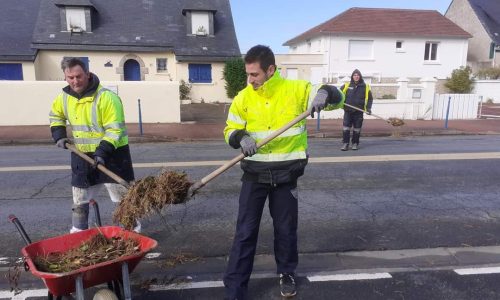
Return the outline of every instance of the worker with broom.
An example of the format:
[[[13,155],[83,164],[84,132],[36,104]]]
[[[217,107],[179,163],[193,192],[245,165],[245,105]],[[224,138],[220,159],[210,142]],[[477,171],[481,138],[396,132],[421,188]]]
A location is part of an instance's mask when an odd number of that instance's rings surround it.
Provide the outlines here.
[[[102,164],[128,182],[133,181],[134,177],[122,102],[118,95],[103,87],[95,74],[89,72],[86,64],[78,58],[64,58],[60,64],[67,84],[53,102],[49,116],[52,136],[58,147],[67,149],[67,144],[73,143],[67,136],[66,127],[66,121],[71,125],[73,138],[76,149],[88,155],[94,159],[94,165],[90,164],[72,152],[71,159],[73,204],[72,209],[72,226],[70,233],[88,229],[89,201],[95,197],[102,186],[106,187],[112,201],[117,203],[127,191],[125,187],[117,183],[111,178],[97,170],[97,165]],[[135,231],[140,232],[140,223],[136,223]]]
[[[349,148],[351,126],[353,129],[351,145],[351,150],[358,150],[362,125],[364,117],[363,113],[371,114],[371,108],[373,100],[370,85],[365,83],[359,70],[355,69],[352,73],[350,82],[348,82],[341,86],[340,89],[346,96],[345,103],[354,107],[352,108],[344,105],[343,132],[343,144],[340,151],[347,151]]]
[[[243,170],[242,184],[239,200],[239,208],[235,235],[224,279],[226,298],[242,300],[246,298],[248,283],[252,270],[262,212],[267,198],[269,198],[269,206],[274,228],[274,249],[277,272],[280,277],[280,292],[283,297],[293,297],[296,293],[294,273],[298,263],[297,234],[298,204],[297,179],[302,175],[308,161],[307,146],[307,133],[304,119],[261,148],[257,148],[258,142],[309,109],[312,116],[329,105],[339,105],[344,96],[333,86],[324,85],[319,88],[313,99],[312,84],[301,80],[290,80],[282,78],[277,70],[274,54],[268,46],[257,45],[250,49],[244,58],[248,84],[234,99],[228,113],[227,124],[224,130],[225,141],[234,148],[240,148],[246,157],[240,162]]]

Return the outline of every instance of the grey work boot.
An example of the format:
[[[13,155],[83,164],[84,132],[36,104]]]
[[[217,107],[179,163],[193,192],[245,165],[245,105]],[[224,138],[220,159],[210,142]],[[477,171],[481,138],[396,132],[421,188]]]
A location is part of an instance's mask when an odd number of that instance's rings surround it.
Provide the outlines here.
[[[344,143],[340,150],[343,151],[347,151],[348,149],[349,144],[348,143]]]
[[[358,150],[358,144],[356,143],[357,144],[352,144],[352,150]]]
[[[69,233],[71,233],[79,231],[88,229],[88,223],[89,207],[89,203],[84,203],[86,204],[74,205],[73,204],[72,211],[72,224],[73,226]]]

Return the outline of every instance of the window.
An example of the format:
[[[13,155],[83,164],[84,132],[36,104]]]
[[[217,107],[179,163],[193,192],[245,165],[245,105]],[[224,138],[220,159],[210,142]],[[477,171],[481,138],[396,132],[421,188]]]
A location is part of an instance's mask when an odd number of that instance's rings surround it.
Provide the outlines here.
[[[66,7],[65,9],[66,13],[66,17],[67,31],[76,32],[81,32],[86,31],[85,11],[83,7]]]
[[[207,35],[210,33],[209,30],[209,12],[192,12],[191,14],[192,34],[197,35]]]
[[[157,58],[156,61],[156,69],[158,73],[163,72],[167,72],[167,58]]]
[[[437,61],[437,57],[438,43],[434,42],[426,42],[425,46],[424,61]]]
[[[210,83],[212,82],[211,69],[211,65],[209,64],[189,64],[189,82],[194,83]]]
[[[490,45],[490,48],[489,59],[493,59],[495,55],[494,56],[495,52],[495,43],[492,42]]]
[[[397,41],[396,44],[396,49],[402,49],[403,43],[402,41]]]
[[[79,59],[85,64],[85,65],[88,71],[90,70],[89,67],[89,58],[87,57],[73,57]],[[68,58],[69,57],[64,57],[64,59]]]
[[[373,40],[350,40],[349,43],[349,55],[348,55],[350,60],[368,60],[373,59]]]
[[[22,64],[18,63],[0,63],[0,80],[23,80]]]

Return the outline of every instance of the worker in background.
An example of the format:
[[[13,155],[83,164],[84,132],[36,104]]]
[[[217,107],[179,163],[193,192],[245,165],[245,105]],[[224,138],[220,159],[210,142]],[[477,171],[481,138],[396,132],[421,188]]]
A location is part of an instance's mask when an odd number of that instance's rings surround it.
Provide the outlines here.
[[[340,89],[345,96],[345,103],[356,107],[365,111],[370,116],[373,99],[370,87],[369,85],[365,83],[359,70],[355,69],[352,73],[350,82],[341,86]],[[346,106],[344,107],[343,130],[343,144],[341,148],[342,151],[346,151],[349,149],[350,131],[352,126],[353,130],[351,144],[352,150],[358,150],[362,125],[363,123],[364,113]]]
[[[312,116],[329,105],[338,105],[343,99],[343,95],[333,86],[324,85],[315,93],[315,97],[310,102],[312,88],[310,83],[300,80],[290,80],[282,78],[277,70],[274,54],[268,46],[257,45],[250,49],[244,58],[248,84],[234,99],[229,110],[226,126],[224,130],[225,141],[234,148],[240,148],[246,157],[241,162],[243,173],[236,230],[227,268],[224,277],[226,299],[246,300],[248,284],[252,271],[261,217],[266,200],[269,199],[269,208],[274,228],[274,247],[275,259],[280,280],[280,291],[282,296],[291,297],[296,294],[295,273],[298,262],[297,235],[298,202],[297,179],[303,175],[308,159],[306,121],[302,120],[279,136],[261,148],[257,148],[256,144],[310,108]]]
[[[71,163],[72,177],[71,181],[73,198],[71,233],[88,229],[89,201],[97,196],[99,189],[105,186],[112,201],[118,203],[128,190],[103,173],[97,170],[97,166],[101,164],[128,182],[134,181],[134,177],[122,102],[119,96],[101,85],[98,77],[94,74],[89,72],[84,62],[77,58],[64,58],[61,63],[67,85],[53,102],[49,116],[52,136],[58,147],[67,149],[66,145],[74,143],[76,148],[94,159],[94,165],[90,164],[75,154],[71,152]],[[73,142],[67,136],[66,125],[67,121],[71,125]],[[133,230],[140,232],[140,223]]]

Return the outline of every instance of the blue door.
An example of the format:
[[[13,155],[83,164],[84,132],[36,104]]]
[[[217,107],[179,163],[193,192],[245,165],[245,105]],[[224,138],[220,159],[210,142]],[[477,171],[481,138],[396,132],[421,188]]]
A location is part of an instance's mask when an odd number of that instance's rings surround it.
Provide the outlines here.
[[[125,62],[124,67],[124,80],[127,81],[141,81],[140,67],[139,63],[136,60],[130,59]]]
[[[22,64],[18,63],[0,63],[0,80],[23,80]]]

